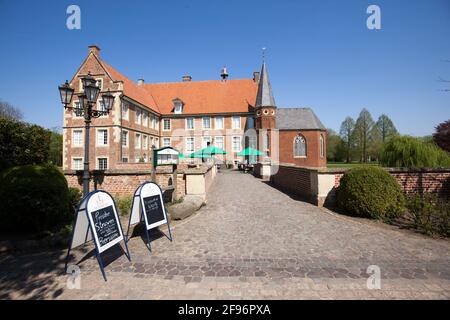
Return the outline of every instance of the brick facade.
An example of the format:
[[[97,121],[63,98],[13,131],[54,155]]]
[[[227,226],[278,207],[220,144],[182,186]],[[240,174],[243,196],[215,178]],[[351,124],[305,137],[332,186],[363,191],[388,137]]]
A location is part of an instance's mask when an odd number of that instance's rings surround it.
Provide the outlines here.
[[[326,167],[327,164],[326,159],[326,143],[323,144],[323,155],[320,154],[320,138],[322,135],[323,141],[326,141],[326,131],[312,130],[279,130],[279,162],[284,163],[288,163],[303,167]],[[306,157],[294,157],[294,140],[299,135],[304,136],[306,143]]]

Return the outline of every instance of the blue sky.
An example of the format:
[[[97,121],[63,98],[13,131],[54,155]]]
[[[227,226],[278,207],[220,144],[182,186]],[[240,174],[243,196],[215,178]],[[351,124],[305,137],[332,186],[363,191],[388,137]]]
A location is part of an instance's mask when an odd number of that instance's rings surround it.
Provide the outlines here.
[[[389,114],[401,133],[416,135],[430,135],[437,124],[450,118],[450,92],[441,91],[450,85],[438,81],[439,77],[450,78],[450,52],[450,0],[412,1],[397,0],[295,1],[132,1],[61,1],[40,1],[0,0],[0,40],[3,45],[0,51],[0,98],[21,108],[27,121],[49,127],[62,126],[62,107],[59,101],[57,86],[66,79],[70,79],[87,54],[87,45],[96,44],[102,49],[102,58],[132,79],[144,78],[148,82],[178,81],[183,74],[191,74],[194,80],[217,79],[222,66],[227,65],[231,78],[246,78],[261,67],[261,47],[267,47],[266,62],[278,107],[311,106],[327,127],[337,130],[347,114],[355,118],[364,106],[377,118],[382,113]],[[66,25],[66,9],[72,3],[81,7],[81,30],[67,30]],[[381,7],[381,30],[370,30],[366,28],[367,6],[375,3]]]

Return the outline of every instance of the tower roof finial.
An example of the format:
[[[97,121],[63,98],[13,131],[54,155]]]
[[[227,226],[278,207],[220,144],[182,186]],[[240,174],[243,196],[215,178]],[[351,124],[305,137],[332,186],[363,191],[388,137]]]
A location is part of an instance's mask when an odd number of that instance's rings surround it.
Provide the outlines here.
[[[275,100],[272,91],[269,79],[265,62],[263,61],[259,79],[257,95],[256,100],[256,107],[276,107]]]
[[[265,61],[265,55],[266,47],[263,47],[262,50],[262,60],[264,64]]]

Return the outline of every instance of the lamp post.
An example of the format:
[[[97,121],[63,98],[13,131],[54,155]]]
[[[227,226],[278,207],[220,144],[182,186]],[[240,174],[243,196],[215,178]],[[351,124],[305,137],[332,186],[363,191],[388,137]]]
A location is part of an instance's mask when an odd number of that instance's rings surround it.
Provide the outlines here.
[[[90,179],[89,164],[89,143],[90,135],[89,137],[90,125],[92,118],[97,118],[104,115],[108,115],[114,103],[114,96],[109,92],[102,94],[103,111],[93,108],[96,103],[100,90],[100,89],[96,84],[96,80],[88,72],[87,76],[82,78],[81,81],[85,92],[78,94],[78,96],[80,107],[74,110],[78,116],[83,116],[85,124],[84,159],[84,164],[82,180],[83,182],[83,196],[86,196],[89,192],[89,183]],[[60,93],[61,101],[65,109],[72,111],[74,108],[70,106],[71,101],[74,93],[74,89],[70,87],[70,86],[67,80],[66,82],[58,87]]]

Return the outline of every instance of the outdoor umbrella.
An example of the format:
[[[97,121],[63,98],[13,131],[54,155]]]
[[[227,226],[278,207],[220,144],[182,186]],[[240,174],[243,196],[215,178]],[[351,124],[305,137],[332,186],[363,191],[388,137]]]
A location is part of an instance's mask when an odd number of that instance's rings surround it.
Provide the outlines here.
[[[222,154],[227,154],[227,152],[222,149],[213,146],[209,146],[205,148],[192,153],[188,156],[191,158],[209,158],[213,155]]]

